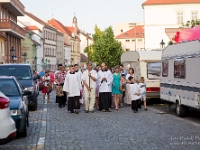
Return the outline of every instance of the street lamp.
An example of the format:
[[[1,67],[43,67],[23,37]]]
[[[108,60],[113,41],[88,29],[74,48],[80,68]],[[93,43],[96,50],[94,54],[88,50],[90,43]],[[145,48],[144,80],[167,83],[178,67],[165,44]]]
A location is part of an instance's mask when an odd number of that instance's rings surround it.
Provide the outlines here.
[[[36,72],[37,70],[37,57],[36,56],[32,59],[34,59],[35,67]]]
[[[17,59],[15,55],[15,50],[13,46],[10,51],[11,51],[11,53],[12,57],[11,55],[12,58],[13,64],[16,59]]]
[[[24,63],[26,63],[27,55],[27,53],[25,51],[22,55],[24,59]]]
[[[160,44],[161,48],[164,48],[165,46],[165,42],[163,40],[163,38]]]
[[[51,65],[50,64],[50,60],[48,60],[48,67],[49,65],[48,69],[50,70]]]

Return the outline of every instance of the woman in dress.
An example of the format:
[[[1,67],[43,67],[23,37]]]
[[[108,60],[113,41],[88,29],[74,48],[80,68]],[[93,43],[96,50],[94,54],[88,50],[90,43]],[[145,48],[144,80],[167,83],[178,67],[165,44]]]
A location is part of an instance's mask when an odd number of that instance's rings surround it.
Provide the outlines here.
[[[130,83],[129,78],[130,76],[134,78],[134,69],[133,68],[129,68],[129,72],[126,76],[126,82],[125,95],[125,103],[129,105],[130,107],[131,105],[131,100],[132,102],[130,95],[130,89],[129,85],[131,82]]]
[[[48,102],[49,104],[50,102],[50,92],[47,87],[48,87],[51,82],[50,80],[49,71],[45,71],[45,75],[42,77],[42,81],[44,84],[44,88],[42,89],[43,97],[43,103],[45,103],[45,97],[47,94]]]
[[[113,76],[113,81],[112,92],[114,96],[114,99],[115,109],[118,110],[119,102],[119,97],[121,93],[120,88],[120,84],[121,76],[119,72],[119,67],[115,67],[114,73]]]

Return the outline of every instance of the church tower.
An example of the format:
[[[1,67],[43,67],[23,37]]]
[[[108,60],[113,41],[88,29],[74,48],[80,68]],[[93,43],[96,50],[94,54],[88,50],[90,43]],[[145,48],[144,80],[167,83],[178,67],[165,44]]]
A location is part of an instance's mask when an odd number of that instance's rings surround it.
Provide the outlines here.
[[[77,36],[77,19],[75,15],[75,14],[74,12],[74,17],[72,23],[72,27],[74,28],[74,32],[73,35],[74,33],[73,37]]]

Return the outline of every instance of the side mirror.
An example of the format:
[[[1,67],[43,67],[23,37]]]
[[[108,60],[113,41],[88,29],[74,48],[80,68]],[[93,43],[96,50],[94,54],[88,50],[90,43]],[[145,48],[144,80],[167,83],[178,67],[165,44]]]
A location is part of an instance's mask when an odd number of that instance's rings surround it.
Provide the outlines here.
[[[23,96],[25,96],[32,95],[32,92],[30,91],[24,90],[23,92]]]

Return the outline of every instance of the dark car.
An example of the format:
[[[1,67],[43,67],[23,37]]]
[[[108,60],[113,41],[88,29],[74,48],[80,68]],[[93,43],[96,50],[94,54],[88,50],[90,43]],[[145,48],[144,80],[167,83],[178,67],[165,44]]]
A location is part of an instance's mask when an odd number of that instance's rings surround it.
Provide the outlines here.
[[[29,100],[28,107],[29,105],[29,110],[31,110],[35,111],[37,108],[38,101],[37,100],[38,92],[36,86],[35,80],[32,73],[33,72],[31,66],[28,64],[4,64],[0,65],[0,76],[13,76],[17,78],[17,79],[21,84],[24,89],[27,90],[31,91],[32,94],[29,96],[28,97],[28,102]]]
[[[0,77],[0,91],[9,98],[10,102],[10,112],[11,116],[15,122],[17,133],[24,137],[27,135],[27,127],[29,124],[29,116],[28,105],[28,101],[27,96],[32,94],[32,92],[31,91],[27,91],[22,88],[19,82],[20,81],[17,81],[15,77],[1,76]]]

